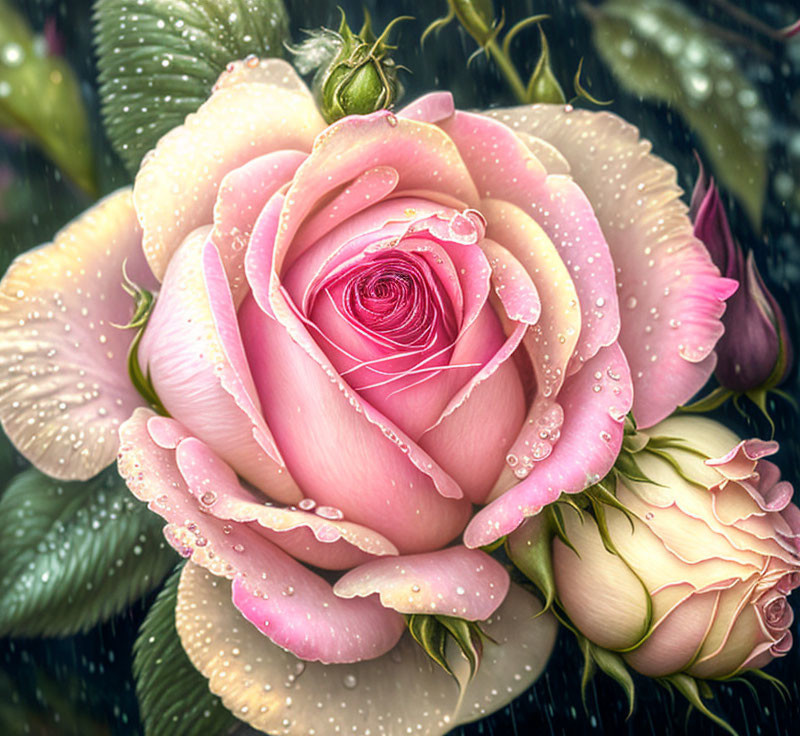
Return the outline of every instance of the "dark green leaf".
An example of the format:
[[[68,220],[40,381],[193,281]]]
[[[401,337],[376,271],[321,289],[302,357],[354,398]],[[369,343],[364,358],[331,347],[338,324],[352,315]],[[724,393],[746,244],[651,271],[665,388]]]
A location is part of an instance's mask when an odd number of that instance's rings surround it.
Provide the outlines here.
[[[631,93],[668,104],[683,116],[698,136],[718,178],[741,202],[756,227],[760,226],[766,181],[766,134],[771,120],[756,89],[739,70],[733,54],[715,37],[711,28],[692,13],[686,5],[672,0],[608,0],[600,6],[584,6],[594,26],[594,40],[601,56],[611,68],[619,84]]]
[[[175,627],[175,613],[178,585],[183,563],[181,563],[165,584],[147,615],[134,646],[134,659],[133,668],[145,736],[221,736],[230,732],[238,723],[234,717],[210,691],[207,680],[194,667],[183,649]]]
[[[96,194],[94,166],[86,113],[77,79],[63,58],[49,55],[41,39],[36,39],[24,19],[14,11],[6,0],[0,0],[0,112],[0,128],[33,140],[77,185],[90,194]]]
[[[61,482],[30,468],[15,477],[0,500],[0,635],[63,636],[86,630],[122,610],[154,587],[175,563],[176,555],[166,544],[161,533],[162,521],[131,495],[114,467],[86,482]]]
[[[149,0],[146,4],[133,0],[97,0],[95,7],[97,50],[104,120],[112,143],[132,173],[136,171],[142,158],[167,131],[180,124],[208,98],[214,84],[229,62],[255,55],[262,57],[283,56],[283,44],[288,38],[288,17],[282,0]]]

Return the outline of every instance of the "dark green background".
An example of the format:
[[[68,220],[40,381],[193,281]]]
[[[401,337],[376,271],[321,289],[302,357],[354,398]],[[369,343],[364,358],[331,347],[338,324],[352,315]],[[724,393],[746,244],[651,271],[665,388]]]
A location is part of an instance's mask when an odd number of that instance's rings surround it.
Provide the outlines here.
[[[149,601],[142,601],[124,614],[85,635],[58,640],[0,640],[0,707],[18,711],[18,734],[139,734],[139,721],[130,670],[130,649]],[[622,690],[600,675],[589,688],[586,714],[580,699],[581,656],[572,638],[563,631],[546,673],[535,686],[506,709],[483,721],[454,731],[457,735],[492,734],[714,734],[722,732],[695,714],[685,722],[686,706],[646,679],[637,679],[638,696],[635,714],[626,722]],[[789,47],[760,37],[756,38],[776,59],[771,65],[756,59],[744,44],[733,48],[747,75],[758,85],[774,118],[770,150],[770,177],[763,233],[755,234],[734,202],[729,202],[737,238],[754,250],[763,274],[785,309],[792,335],[797,336],[800,313],[800,212],[781,201],[772,184],[776,174],[799,170],[800,145],[790,149],[790,140],[800,141],[800,38]],[[547,27],[555,70],[567,91],[579,57],[585,56],[585,74],[596,97],[615,99],[611,109],[640,127],[658,153],[678,166],[681,183],[690,190],[695,171],[691,149],[699,144],[678,117],[665,108],[625,95],[598,59],[592,47],[588,24],[572,0],[504,3],[508,25],[532,13],[551,13]],[[467,71],[466,60],[476,47],[472,39],[452,25],[420,51],[418,39],[426,25],[444,12],[444,0],[380,2],[366,2],[379,29],[396,14],[416,15],[417,20],[399,27],[396,60],[412,69],[404,78],[408,99],[436,88],[452,89],[459,107],[474,108],[514,104],[503,82],[481,57]],[[0,165],[9,163],[18,176],[13,193],[16,203],[12,219],[0,223],[0,272],[13,255],[50,238],[55,230],[92,203],[62,178],[33,147],[0,141]],[[34,27],[41,30],[46,18],[54,17],[66,43],[66,55],[80,77],[84,98],[90,111],[102,190],[107,192],[130,181],[103,136],[91,39],[90,0],[17,0]],[[757,685],[758,701],[743,686],[719,687],[714,707],[744,736],[797,734],[800,720],[800,645],[767,670],[787,683],[793,699],[783,704],[770,686]],[[287,0],[294,40],[302,38],[299,29],[337,24],[339,3],[359,26],[361,2],[317,0]],[[774,406],[782,449],[777,459],[788,479],[798,482],[800,459],[797,415],[786,403]],[[800,9],[792,2],[734,2],[775,27],[787,24]],[[712,2],[690,2],[697,12],[749,37],[752,30],[725,16]],[[517,64],[529,73],[536,61],[535,33],[515,44]],[[763,422],[750,423],[730,408],[719,415],[741,433],[767,432]],[[797,396],[797,370],[784,388]],[[794,608],[800,612],[800,595],[795,595]]]

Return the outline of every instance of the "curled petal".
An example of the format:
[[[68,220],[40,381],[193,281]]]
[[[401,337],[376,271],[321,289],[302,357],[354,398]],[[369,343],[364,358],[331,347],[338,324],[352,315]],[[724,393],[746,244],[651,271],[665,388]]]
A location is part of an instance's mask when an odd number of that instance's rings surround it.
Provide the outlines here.
[[[120,429],[119,469],[133,494],[168,522],[164,532],[168,542],[183,555],[218,576],[234,579],[234,602],[257,628],[278,644],[304,658],[325,661],[354,661],[379,655],[392,647],[403,631],[403,619],[374,600],[345,601],[335,596],[329,584],[244,524],[231,525],[209,513],[190,492],[180,474],[173,451],[161,448],[148,437],[147,424],[153,413],[139,408]]]
[[[342,598],[365,597],[378,594],[382,605],[405,614],[440,614],[475,621],[488,619],[505,599],[510,583],[508,574],[501,564],[482,551],[458,546],[423,554],[404,556],[389,560],[372,560],[345,574],[334,586],[334,593]]]
[[[315,137],[325,126],[311,95],[288,64],[278,59],[269,59],[252,68],[241,64],[222,78],[209,99],[181,125],[166,134],[143,162],[134,184],[134,200],[143,232],[143,247],[149,264],[158,278],[162,280],[173,252],[193,230],[212,221],[214,202],[220,185],[226,174],[258,156],[280,150],[310,151]]]
[[[732,480],[742,480],[752,477],[759,459],[776,453],[780,447],[776,441],[765,441],[757,439],[748,439],[740,442],[722,457],[714,458],[705,461],[707,465],[715,468],[726,478]]]
[[[650,143],[639,139],[638,130],[611,113],[571,110],[555,105],[537,105],[526,108],[494,110],[487,113],[515,129],[538,136],[556,146],[569,161],[572,175],[594,207],[616,267],[621,321],[620,342],[629,360],[635,387],[634,413],[639,427],[651,426],[665,417],[702,387],[715,367],[714,346],[723,332],[720,320],[726,299],[735,290],[735,283],[721,278],[701,242],[694,238],[673,167],[650,153]]]
[[[219,251],[236,305],[240,304],[246,292],[246,282],[243,268],[245,249],[258,216],[272,195],[287,183],[299,165],[307,158],[307,154],[299,151],[283,150],[259,156],[230,172],[222,179],[214,208],[214,228],[209,237]]]
[[[619,345],[602,349],[579,373],[568,380],[559,397],[565,417],[561,435],[551,454],[516,485],[479,512],[471,521],[464,534],[464,543],[471,548],[487,545],[512,531],[528,517],[536,514],[547,504],[557,499],[561,493],[577,493],[595,483],[609,471],[617,457],[622,442],[623,422],[632,402],[632,388],[629,370]]]
[[[207,512],[220,519],[242,523],[256,522],[263,530],[263,535],[304,562],[326,569],[343,569],[355,566],[380,555],[397,555],[397,548],[381,535],[363,526],[342,520],[330,508],[318,507],[309,499],[304,499],[299,507],[283,508],[268,504],[241,486],[234,472],[209,448],[197,438],[187,437],[177,445],[176,460],[182,476],[189,489]]]
[[[398,117],[434,124],[452,116],[455,112],[455,106],[451,92],[432,92],[421,97],[405,107],[398,113]]]
[[[119,426],[143,400],[130,381],[127,365],[128,349],[137,331],[119,328],[129,322],[133,312],[133,300],[123,289],[123,263],[130,278],[143,288],[152,289],[157,285],[144,259],[130,189],[124,189],[104,199],[56,235],[54,242],[20,256],[11,266],[0,284],[0,418],[6,434],[34,465],[52,476],[68,479],[88,479],[113,461],[117,451]]]
[[[449,651],[463,690],[441,669],[431,665],[426,653],[406,634],[391,652],[379,658],[349,665],[325,665],[303,661],[264,640],[254,628],[243,624],[239,613],[232,604],[227,584],[188,564],[181,576],[176,611],[176,627],[189,659],[208,680],[211,691],[221,697],[226,707],[258,730],[290,736],[306,736],[323,724],[331,732],[365,734],[375,727],[376,715],[402,732],[410,729],[433,736],[443,736],[459,724],[475,720],[500,708],[526,690],[541,673],[554,644],[557,625],[551,615],[534,616],[541,609],[534,597],[513,585],[504,604],[483,628],[498,646],[486,641],[480,669],[470,682],[468,662],[455,651]]]
[[[168,412],[209,445],[241,475],[277,501],[289,503],[300,500],[302,494],[286,472],[281,472],[282,459],[263,417],[239,333],[234,306],[221,260],[215,246],[206,239],[206,230],[200,230],[187,240],[175,254],[165,276],[164,286],[140,344],[139,359],[145,373],[149,372],[155,389]]]

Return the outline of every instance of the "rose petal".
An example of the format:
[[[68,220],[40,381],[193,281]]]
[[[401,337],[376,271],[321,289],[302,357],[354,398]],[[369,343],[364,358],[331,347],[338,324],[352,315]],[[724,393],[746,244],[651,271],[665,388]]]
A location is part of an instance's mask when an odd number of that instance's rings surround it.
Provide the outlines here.
[[[615,341],[619,330],[619,312],[616,298],[614,268],[606,241],[595,216],[592,205],[578,186],[569,177],[561,175],[547,175],[542,165],[527,146],[506,126],[486,117],[460,111],[439,125],[455,140],[482,197],[503,200],[521,208],[538,222],[556,246],[576,288],[583,315],[580,338],[573,359],[572,370]]]
[[[523,341],[536,378],[536,395],[530,405],[526,421],[509,454],[519,457],[528,457],[531,465],[548,457],[560,433],[563,420],[563,410],[556,400],[567,372],[567,367],[575,350],[581,329],[581,316],[577,293],[568,271],[551,240],[534,220],[514,205],[496,200],[483,200],[482,209],[488,221],[487,235],[502,244],[520,261],[532,278],[542,303],[542,312],[536,324],[527,331]],[[507,478],[495,489],[501,493],[517,481],[512,474],[507,474]]]
[[[684,669],[687,663],[693,660],[704,641],[713,622],[722,592],[717,590],[692,594],[658,623],[644,643],[636,649],[623,655],[628,664],[641,673],[650,677],[662,677]]]
[[[299,151],[281,150],[260,156],[231,171],[222,179],[213,212],[214,226],[210,238],[217,248],[225,268],[235,304],[239,305],[246,292],[246,283],[243,265],[245,249],[258,216],[272,195],[288,182],[299,165],[307,158],[307,154]]]
[[[426,653],[406,634],[392,651],[380,658],[351,665],[325,665],[304,662],[264,640],[251,626],[243,625],[241,617],[232,604],[226,583],[189,564],[182,573],[176,610],[176,627],[189,659],[209,681],[209,687],[236,716],[262,731],[297,736],[325,732],[360,733],[410,729],[433,736],[443,736],[459,724],[474,720],[502,707],[523,692],[541,674],[555,640],[556,624],[551,615],[534,616],[541,609],[534,597],[513,585],[503,606],[484,629],[499,646],[486,642],[479,672],[468,685],[468,663],[451,647],[447,652],[465,689],[460,696],[458,684],[427,657]]]
[[[511,532],[526,518],[539,512],[543,506],[555,500],[562,493],[580,492],[603,477],[612,467],[621,446],[624,419],[632,402],[632,390],[627,362],[618,345],[603,349],[574,376],[568,380],[560,395],[560,401],[564,411],[564,422],[560,438],[549,457],[539,463],[527,477],[479,512],[471,521],[464,534],[464,544],[472,548],[488,544]]]
[[[714,370],[715,359],[711,353],[722,332],[721,318],[725,300],[735,288],[734,283],[720,278],[702,243],[693,236],[673,167],[650,153],[650,143],[639,139],[638,130],[611,113],[571,110],[555,105],[536,105],[531,107],[488,111],[489,115],[518,130],[528,132],[553,144],[568,158],[574,179],[588,195],[602,227],[616,267],[622,324],[619,340],[629,360],[636,387],[634,413],[640,428],[650,426],[661,420],[700,389]]]
[[[378,593],[382,605],[405,614],[438,614],[456,617],[472,621],[482,621],[491,616],[504,600],[510,584],[508,574],[501,564],[482,551],[458,546],[419,555],[409,555],[389,560],[372,560],[345,574],[334,586],[334,593],[342,598],[367,597]]]
[[[164,285],[140,344],[139,357],[143,370],[150,373],[153,385],[167,411],[211,447],[241,475],[273,498],[288,503],[297,501],[303,496],[287,472],[281,470],[282,460],[263,416],[239,335],[235,312],[225,273],[215,246],[206,239],[206,230],[201,230],[187,240],[174,255],[165,276]]]
[[[757,439],[748,439],[740,442],[722,457],[712,458],[705,461],[706,465],[716,468],[726,479],[741,480],[749,478],[753,475],[757,462],[760,458],[774,454],[779,450],[779,444],[774,441],[765,441]]]
[[[232,470],[209,448],[197,438],[187,437],[177,446],[176,461],[189,490],[200,502],[206,511],[219,519],[244,523],[255,522],[264,529],[264,536],[303,561],[318,567],[329,569],[345,569],[367,561],[376,555],[397,555],[398,551],[392,543],[372,530],[351,522],[327,517],[332,516],[324,506],[316,513],[298,508],[282,508],[268,505],[241,486]]]
[[[274,584],[258,582],[252,592],[241,578],[235,578],[231,586],[233,603],[246,619],[273,642],[303,660],[320,662],[324,664],[357,662],[378,657],[393,648],[406,628],[402,618],[377,604],[374,599],[345,601],[333,595],[329,584],[287,556],[282,555],[272,560],[269,579]]]
[[[458,534],[470,513],[469,501],[455,499],[461,492],[456,483],[404,434],[359,397],[342,380],[299,323],[292,325],[292,332],[264,313],[250,296],[244,301],[239,316],[249,361],[266,418],[275,435],[291,474],[314,501],[340,509],[346,518],[374,529],[395,543],[402,552],[418,552],[441,547]],[[436,490],[435,481],[451,494],[449,499]]]
[[[183,555],[217,575],[235,579],[235,603],[244,608],[252,623],[278,644],[305,658],[327,661],[352,661],[377,656],[393,647],[403,630],[403,619],[373,600],[345,601],[335,596],[329,584],[244,524],[230,525],[208,513],[190,493],[179,472],[173,451],[158,447],[147,435],[147,419],[155,415],[148,410],[138,408],[120,430],[119,470],[134,495],[169,522],[164,531],[166,539]]]
[[[153,289],[157,284],[144,260],[130,189],[124,189],[104,199],[60,232],[52,243],[20,256],[11,266],[0,284],[0,415],[5,432],[27,459],[47,474],[64,479],[88,479],[114,460],[118,444],[118,427],[136,407],[145,403],[130,381],[127,366],[128,349],[137,331],[114,326],[127,324],[133,314],[133,299],[122,289],[124,263],[131,279],[144,288]]]
[[[398,113],[398,117],[434,124],[451,116],[456,112],[451,92],[433,92],[424,95],[405,107]]]
[[[375,166],[389,166],[399,173],[398,191],[431,188],[464,202],[474,209],[478,204],[477,192],[453,142],[435,126],[397,117],[385,110],[365,116],[351,116],[334,123],[316,140],[312,154],[298,170],[286,197],[286,205],[281,215],[281,226],[275,243],[274,280],[282,270],[287,255],[290,263],[302,253],[291,245],[302,222],[324,196]],[[276,280],[270,290],[279,288]]]
[[[137,212],[144,231],[143,245],[147,260],[157,277],[163,278],[172,254],[188,234],[198,227],[212,222],[214,202],[220,185],[226,174],[258,156],[279,150],[310,151],[315,137],[325,126],[311,95],[288,64],[280,59],[268,59],[252,68],[241,64],[221,79],[211,97],[181,125],[162,137],[157,146],[144,160],[135,181],[134,198]]]
[[[505,310],[509,319],[531,325],[537,324],[541,313],[542,307],[538,292],[528,271],[510,251],[488,238],[484,238],[481,246],[485,253],[492,269],[492,285]]]

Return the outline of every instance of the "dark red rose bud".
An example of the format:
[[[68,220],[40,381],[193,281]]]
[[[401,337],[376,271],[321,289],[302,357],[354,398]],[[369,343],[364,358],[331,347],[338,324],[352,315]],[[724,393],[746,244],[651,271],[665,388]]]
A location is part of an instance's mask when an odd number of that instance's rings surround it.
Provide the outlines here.
[[[705,243],[715,264],[723,276],[739,281],[739,290],[728,300],[723,322],[726,331],[716,346],[718,361],[715,376],[723,387],[742,393],[774,388],[782,382],[791,367],[792,350],[786,323],[779,305],[767,289],[757,269],[752,251],[746,256],[741,247],[733,238],[725,211],[713,179],[709,179],[701,166],[691,200],[690,213],[694,223],[694,234]]]

